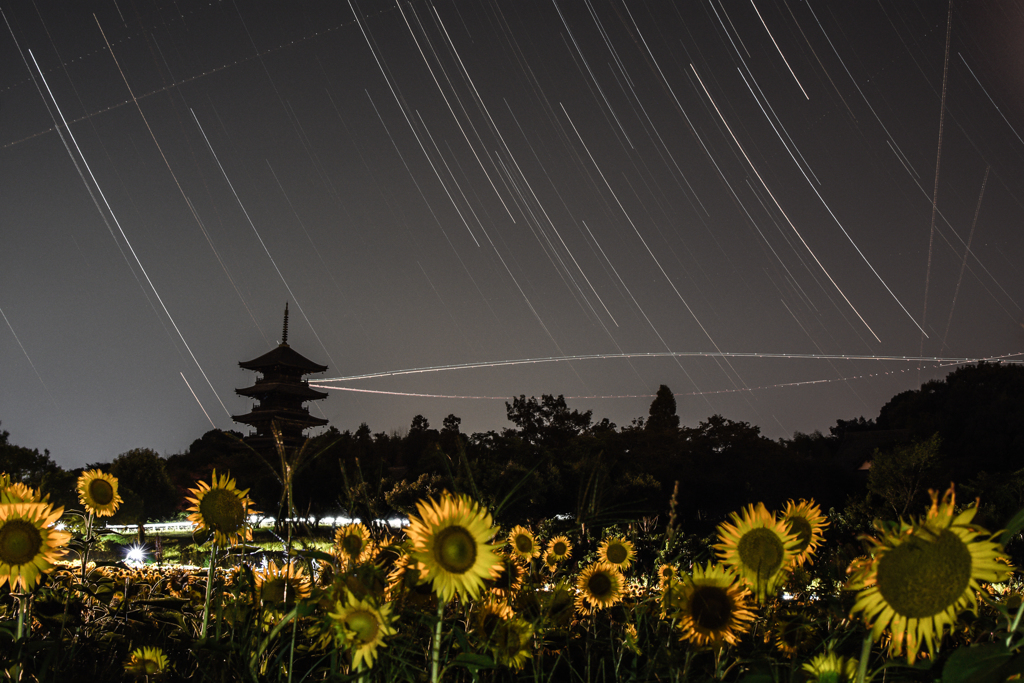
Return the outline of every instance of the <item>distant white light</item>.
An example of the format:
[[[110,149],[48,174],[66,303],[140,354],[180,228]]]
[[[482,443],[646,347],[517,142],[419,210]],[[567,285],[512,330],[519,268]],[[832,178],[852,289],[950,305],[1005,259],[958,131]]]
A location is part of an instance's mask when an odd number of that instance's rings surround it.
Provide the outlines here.
[[[126,560],[128,563],[142,565],[145,560],[145,551],[144,546],[138,544],[134,544],[127,550]]]
[[[55,531],[56,530],[61,531],[65,530],[66,524],[63,522],[58,521],[54,526]]]

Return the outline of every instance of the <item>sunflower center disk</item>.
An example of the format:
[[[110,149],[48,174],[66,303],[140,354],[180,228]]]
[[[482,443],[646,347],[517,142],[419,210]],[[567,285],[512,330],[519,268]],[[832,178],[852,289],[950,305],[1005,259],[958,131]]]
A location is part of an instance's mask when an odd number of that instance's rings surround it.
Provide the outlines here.
[[[781,567],[785,550],[782,542],[777,533],[764,527],[752,529],[743,535],[738,544],[738,554],[742,564],[756,571],[759,579],[767,579],[776,573]]]
[[[263,602],[267,602],[275,604],[283,603],[285,599],[285,593],[286,581],[283,579],[273,579],[264,583],[261,594],[261,598]]]
[[[451,526],[444,529],[437,535],[434,547],[435,558],[440,566],[448,572],[456,574],[463,574],[475,565],[477,554],[476,540],[466,529],[459,526]]]
[[[567,545],[563,542],[558,542],[554,544],[552,549],[554,554],[557,556],[561,556],[565,555],[567,551]]]
[[[610,595],[612,590],[612,580],[604,573],[599,572],[593,574],[589,579],[587,584],[590,592],[595,598],[604,598]]]
[[[361,553],[363,546],[363,541],[361,537],[353,534],[345,536],[342,542],[342,548],[347,555],[355,557]]]
[[[621,564],[628,558],[628,550],[622,544],[610,544],[606,553],[608,561],[614,564]]]
[[[101,506],[109,505],[113,501],[114,495],[113,488],[109,482],[103,479],[94,479],[89,484],[89,492],[90,496],[95,503]]]
[[[378,631],[379,625],[375,615],[366,611],[355,611],[347,616],[344,623],[347,628],[356,634],[357,639],[363,644],[372,642],[376,636]]]
[[[241,530],[245,521],[244,512],[244,506],[241,501],[232,491],[224,489],[212,489],[200,500],[199,511],[204,521],[210,528],[230,534]]]
[[[899,615],[910,618],[926,618],[940,613],[954,605],[965,592],[970,582],[972,565],[971,554],[963,541],[953,532],[944,529],[934,542],[914,535],[881,557],[878,567],[878,589],[885,600]]]
[[[733,602],[725,589],[715,586],[704,586],[696,588],[692,596],[690,608],[693,620],[699,628],[709,631],[719,631],[729,625],[733,612]]]
[[[785,520],[789,526],[790,532],[797,535],[799,543],[795,550],[797,554],[802,553],[810,544],[812,536],[812,528],[809,522],[803,517],[790,517]]]
[[[533,543],[531,539],[524,534],[518,534],[515,539],[515,544],[518,552],[524,554],[533,552]]]
[[[514,623],[510,622],[503,625],[503,627],[499,632],[499,637],[502,642],[500,646],[511,653],[515,653],[521,648],[522,636],[519,627]]]
[[[34,525],[27,521],[19,519],[13,519],[6,522],[0,529],[0,562],[12,566],[25,564],[31,561],[41,549],[43,544],[42,536]]]

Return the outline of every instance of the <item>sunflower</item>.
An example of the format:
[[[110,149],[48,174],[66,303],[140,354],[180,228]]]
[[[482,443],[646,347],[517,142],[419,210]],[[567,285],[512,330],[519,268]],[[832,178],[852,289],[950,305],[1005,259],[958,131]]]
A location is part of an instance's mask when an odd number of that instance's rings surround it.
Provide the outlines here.
[[[570,582],[562,580],[550,590],[541,595],[542,610],[545,619],[543,623],[549,628],[567,628],[570,624],[574,615],[574,588]]]
[[[238,490],[234,479],[227,475],[219,477],[214,469],[211,484],[201,481],[197,482],[197,487],[189,490],[195,497],[186,497],[186,501],[194,504],[185,511],[192,513],[187,518],[197,529],[207,529],[213,532],[216,543],[224,545],[232,545],[252,538],[252,531],[247,525],[248,516],[255,513],[249,509],[251,501],[246,495],[249,490]]]
[[[845,683],[856,680],[859,663],[857,659],[840,656],[832,652],[828,652],[815,656],[801,668],[812,677],[812,683]]]
[[[814,615],[808,615],[803,610],[795,609],[780,610],[776,615],[771,629],[775,645],[780,651],[791,656],[795,656],[808,645],[820,641],[815,637],[816,633]]]
[[[517,524],[511,531],[508,537],[508,543],[511,545],[513,553],[523,560],[528,561],[539,556],[541,551],[531,531],[525,527]]]
[[[552,573],[558,570],[559,566],[559,561],[553,553],[549,551],[544,553],[542,561],[544,569],[545,569]]]
[[[385,594],[389,601],[394,601],[407,592],[414,590],[424,583],[423,570],[419,563],[407,555],[402,555],[396,561],[387,575],[387,586]]]
[[[378,647],[385,647],[384,638],[396,633],[390,614],[392,604],[388,603],[378,606],[370,598],[357,599],[351,592],[345,601],[337,601],[335,610],[327,613],[334,625],[339,645],[348,648],[351,652],[353,669],[358,670],[372,668]]]
[[[659,583],[659,590],[664,591],[670,588],[674,582],[678,580],[676,567],[665,563],[659,565],[657,571],[657,575]]]
[[[587,614],[592,613],[599,609],[612,606],[621,600],[623,593],[624,578],[616,566],[605,562],[595,562],[583,569],[578,576],[576,585],[578,592],[576,606],[582,612]]]
[[[749,628],[754,616],[748,606],[749,590],[738,581],[738,575],[730,568],[709,563],[703,567],[695,566],[692,576],[683,576],[682,580],[673,584],[667,603],[670,616],[677,620],[677,626],[682,632],[681,638],[689,641],[698,646],[710,645],[717,648],[727,644],[736,644],[739,635]]]
[[[502,621],[496,628],[491,640],[491,650],[496,661],[517,671],[522,669],[528,658],[532,657],[532,650],[530,644],[533,637],[534,630],[531,624],[519,617],[514,617]]]
[[[71,539],[70,533],[53,529],[52,525],[63,515],[63,507],[54,508],[46,503],[14,503],[0,505],[0,587],[9,581],[13,590],[33,590],[41,573],[48,573],[65,550],[60,547]]]
[[[9,485],[0,492],[0,504],[21,503],[49,503],[48,496],[41,495],[40,491],[23,483],[18,482]]]
[[[292,607],[297,599],[301,600],[310,596],[311,592],[311,580],[302,567],[293,561],[279,568],[274,561],[270,561],[266,568],[256,571],[254,575],[256,588],[261,602],[266,607],[280,610]]]
[[[749,505],[740,513],[731,513],[733,523],[723,522],[718,528],[720,542],[714,546],[722,562],[736,570],[742,580],[752,588],[758,601],[763,601],[768,594],[773,594],[785,581],[799,543],[798,536],[789,532],[786,524],[767,511],[763,504]]]
[[[811,557],[824,540],[822,532],[829,524],[819,507],[814,501],[801,499],[798,503],[790,499],[786,504],[785,508],[780,515],[783,522],[787,525],[790,532],[797,535],[799,543],[795,549],[794,566],[799,566],[811,561]]]
[[[489,644],[495,636],[498,627],[505,620],[513,618],[513,612],[508,603],[498,598],[488,595],[475,603],[472,619],[474,634],[483,642]]]
[[[1000,558],[1002,547],[985,530],[971,524],[977,510],[976,504],[958,514],[954,513],[955,495],[952,486],[940,501],[938,491],[931,491],[932,505],[925,517],[889,527],[876,523],[880,538],[865,538],[870,544],[870,557],[850,565],[851,579],[847,587],[860,590],[851,612],[861,612],[876,641],[887,627],[891,631],[890,653],[896,655],[906,646],[908,661],[912,664],[923,644],[929,652],[936,652],[944,628],[955,623],[959,613],[967,609],[977,614],[976,591],[980,590],[980,582],[997,582],[1005,579],[1013,569]]]
[[[500,566],[500,561],[489,541],[494,537],[495,531],[490,514],[483,508],[467,497],[443,494],[439,501],[431,499],[416,504],[420,516],[410,515],[410,523],[406,531],[412,543],[413,557],[425,567],[427,576],[432,582],[435,593],[445,602],[457,595],[463,599],[475,599],[483,588],[485,579],[495,577]]]
[[[616,537],[611,537],[602,542],[598,549],[598,560],[615,566],[621,570],[625,570],[631,565],[635,555],[634,546],[630,541]]]
[[[162,649],[158,647],[142,647],[132,651],[128,660],[124,665],[126,673],[136,676],[158,676],[168,672],[169,668],[169,662]]]
[[[485,586],[498,596],[508,599],[515,595],[522,584],[527,570],[516,556],[510,556],[499,551],[497,560],[499,564],[495,576],[485,581]]]
[[[341,527],[335,532],[334,543],[337,556],[354,565],[367,561],[372,557],[373,547],[369,531],[363,524],[356,522]]]
[[[553,557],[556,561],[563,561],[569,559],[572,553],[572,544],[566,536],[561,535],[555,537],[550,540],[548,545],[547,550]]]
[[[639,645],[639,639],[636,627],[634,624],[627,624],[623,630],[623,645],[634,654],[638,656],[642,655],[642,651]]]
[[[118,482],[117,478],[98,469],[93,469],[82,473],[78,479],[76,486],[81,504],[85,507],[87,512],[92,513],[97,517],[112,516],[123,501],[118,492]]]

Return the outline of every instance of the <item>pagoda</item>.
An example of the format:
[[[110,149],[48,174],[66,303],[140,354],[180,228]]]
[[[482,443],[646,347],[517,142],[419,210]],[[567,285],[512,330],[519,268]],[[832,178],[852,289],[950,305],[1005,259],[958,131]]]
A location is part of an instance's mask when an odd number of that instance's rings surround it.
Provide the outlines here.
[[[231,416],[235,422],[247,424],[255,428],[256,432],[243,439],[257,451],[272,452],[276,450],[273,428],[277,429],[287,450],[299,447],[305,442],[304,430],[313,427],[326,425],[328,420],[311,416],[303,402],[325,399],[329,394],[311,388],[303,376],[307,374],[325,372],[328,366],[315,363],[293,350],[287,342],[288,328],[288,307],[286,302],[281,343],[271,351],[255,359],[239,363],[239,367],[261,373],[253,386],[235,390],[236,394],[254,399],[258,402],[248,414]]]

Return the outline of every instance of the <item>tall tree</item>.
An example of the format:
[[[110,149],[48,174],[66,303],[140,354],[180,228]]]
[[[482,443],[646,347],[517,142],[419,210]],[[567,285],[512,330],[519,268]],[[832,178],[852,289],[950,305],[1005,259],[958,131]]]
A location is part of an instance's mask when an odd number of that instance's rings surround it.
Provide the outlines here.
[[[61,468],[51,458],[47,449],[42,454],[37,450],[14,445],[9,443],[9,432],[0,430],[0,471],[8,474],[13,482],[19,482],[38,488],[45,474],[58,472]]]
[[[928,487],[938,461],[941,442],[940,436],[936,433],[926,440],[884,451],[876,450],[868,476],[868,489],[883,498],[897,515],[904,516],[910,509],[915,500],[922,498]]]
[[[650,432],[658,432],[675,430],[679,427],[680,419],[676,412],[677,406],[673,393],[669,387],[663,384],[659,388],[656,395],[649,408],[649,418],[645,425],[645,429]]]
[[[164,459],[152,449],[144,448],[135,448],[119,455],[109,466],[109,472],[119,479],[119,492],[125,501],[114,520],[138,524],[139,543],[145,542],[144,524],[148,521],[165,519],[173,515],[182,502],[175,487],[167,473]]]
[[[548,447],[564,446],[570,439],[581,434],[589,429],[592,419],[592,410],[582,413],[577,410],[570,411],[563,395],[555,396],[544,394],[539,401],[536,397],[526,398],[524,394],[506,404],[507,418],[519,428],[521,438],[533,445],[542,445]]]

